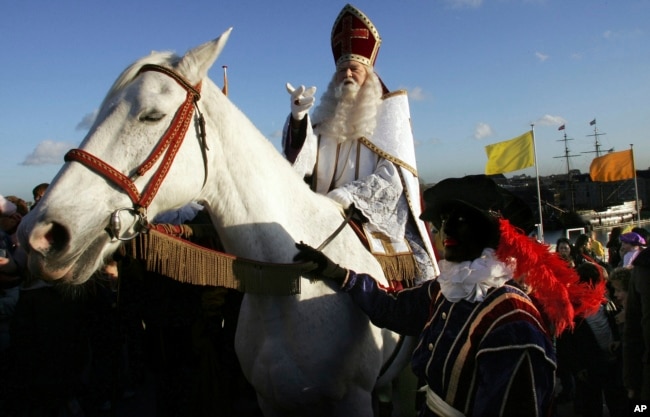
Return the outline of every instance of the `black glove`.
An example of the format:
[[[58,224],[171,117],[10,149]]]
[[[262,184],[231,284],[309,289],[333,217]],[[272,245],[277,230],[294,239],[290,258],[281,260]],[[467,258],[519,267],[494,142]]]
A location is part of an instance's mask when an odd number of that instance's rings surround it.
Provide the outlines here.
[[[294,261],[299,262],[313,262],[318,266],[313,270],[311,272],[320,277],[333,280],[339,284],[342,285],[348,273],[347,269],[341,267],[328,258],[324,253],[304,243],[300,242],[301,243],[296,243],[296,247],[300,252],[294,256]]]

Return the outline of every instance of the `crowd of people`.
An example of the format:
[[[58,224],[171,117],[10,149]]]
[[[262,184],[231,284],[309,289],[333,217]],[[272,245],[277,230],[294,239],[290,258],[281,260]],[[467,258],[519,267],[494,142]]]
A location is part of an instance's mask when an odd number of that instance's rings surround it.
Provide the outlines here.
[[[647,373],[644,380],[644,365],[643,354],[650,341],[650,331],[646,337],[643,332],[643,313],[641,305],[647,303],[638,293],[649,278],[644,266],[648,233],[647,229],[637,226],[625,230],[617,225],[610,231],[608,241],[604,244],[597,239],[595,233],[581,234],[573,241],[563,236],[556,241],[555,250],[561,258],[577,271],[582,281],[593,283],[606,282],[605,300],[596,314],[576,321],[573,331],[561,335],[558,340],[558,375],[559,381],[558,404],[570,404],[572,413],[585,416],[602,416],[606,409],[610,416],[627,415],[631,403],[649,400],[648,393],[642,394],[644,383],[648,384]],[[628,302],[630,292],[634,292],[632,305]]]
[[[25,266],[24,254],[18,246],[15,233],[22,218],[30,209],[25,201],[15,197],[0,197],[0,353],[0,417],[62,417],[136,415],[163,417],[229,415],[261,417],[252,387],[243,379],[234,350],[234,332],[242,294],[222,288],[192,286],[146,270],[142,262],[120,251],[91,280],[79,287],[63,287],[31,276]],[[189,218],[171,212],[160,220],[181,223],[204,222],[206,218],[193,211]],[[35,206],[45,192],[48,184],[39,184],[33,191]]]
[[[589,235],[557,240],[557,254],[528,235],[534,230],[534,215],[524,202],[483,175],[444,179],[420,195],[406,92],[390,92],[373,68],[382,39],[372,21],[356,7],[347,4],[336,19],[330,38],[336,71],[319,105],[314,108],[316,87],[288,86],[291,110],[284,129],[283,153],[314,191],[328,196],[361,225],[371,251],[393,273],[386,288],[368,274],[339,265],[318,250],[297,242],[296,261],[313,263],[312,278],[333,280],[368,316],[375,325],[420,339],[410,361],[415,383],[412,416],[560,416],[559,404],[570,402],[577,413],[586,417],[601,416],[605,407],[611,416],[625,415],[631,401],[650,401],[650,365],[643,359],[650,347],[650,319],[644,316],[650,297],[650,263],[646,229],[613,230],[606,246]],[[155,416],[260,415],[254,391],[241,374],[233,343],[238,311],[243,294],[233,290],[184,284],[145,270],[142,262],[119,250],[94,278],[74,291],[31,277],[14,232],[29,208],[21,199],[0,196],[0,416],[88,416],[114,414],[118,404],[136,395],[147,378],[153,378],[156,393]],[[192,216],[167,220],[186,223],[206,221],[192,205]],[[378,399],[377,416],[391,416],[391,405]],[[47,184],[41,184],[33,189],[34,205],[47,193]]]

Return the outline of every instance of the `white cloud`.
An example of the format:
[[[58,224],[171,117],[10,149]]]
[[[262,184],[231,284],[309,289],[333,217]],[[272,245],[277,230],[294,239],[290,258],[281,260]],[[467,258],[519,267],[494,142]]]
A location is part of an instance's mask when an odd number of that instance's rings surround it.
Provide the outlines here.
[[[414,89],[408,90],[408,96],[411,100],[416,101],[422,101],[426,99],[427,98],[427,94],[425,93],[421,87],[416,87],[412,88]]]
[[[545,62],[549,57],[549,55],[544,54],[540,52],[535,52],[535,55],[540,62]]]
[[[58,164],[62,164],[64,154],[70,149],[74,147],[72,144],[64,142],[56,142],[52,140],[45,140],[38,144],[32,153],[27,156],[21,165],[39,165]]]
[[[603,34],[603,38],[610,40],[614,40],[634,38],[638,37],[643,35],[643,31],[640,29],[634,29],[632,30],[624,31],[620,31],[606,30]]]
[[[483,2],[483,0],[447,0],[445,1],[448,6],[452,8],[477,8],[481,6]]]
[[[473,135],[475,139],[480,140],[491,136],[494,134],[493,130],[490,125],[486,124],[488,123],[479,122],[475,128],[474,133],[474,135]]]
[[[85,115],[80,122],[76,125],[76,130],[82,130],[86,131],[90,129],[90,128],[93,124],[97,116],[98,112],[97,108],[96,110],[95,110],[91,113]]]
[[[564,124],[566,124],[566,120],[560,116],[549,115],[547,114],[538,119],[535,123],[535,125],[546,126],[558,126],[558,127]]]

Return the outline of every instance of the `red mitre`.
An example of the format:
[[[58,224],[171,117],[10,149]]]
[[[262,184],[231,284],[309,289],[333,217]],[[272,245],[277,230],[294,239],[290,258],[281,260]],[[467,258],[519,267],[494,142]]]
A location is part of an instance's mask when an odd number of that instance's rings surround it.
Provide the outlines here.
[[[331,38],[331,46],[336,66],[343,61],[353,60],[372,67],[374,65],[381,42],[381,39],[377,30],[368,17],[358,9],[348,3],[341,11],[336,20],[332,29]]]

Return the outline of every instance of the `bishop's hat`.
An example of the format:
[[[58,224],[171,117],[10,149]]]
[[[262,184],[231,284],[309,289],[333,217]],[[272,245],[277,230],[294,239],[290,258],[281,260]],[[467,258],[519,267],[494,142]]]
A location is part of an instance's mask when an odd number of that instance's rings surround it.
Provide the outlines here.
[[[373,67],[375,62],[381,42],[381,39],[375,26],[366,15],[354,6],[347,4],[340,12],[333,26],[331,36],[331,45],[334,59],[337,66],[342,62],[352,60]]]

